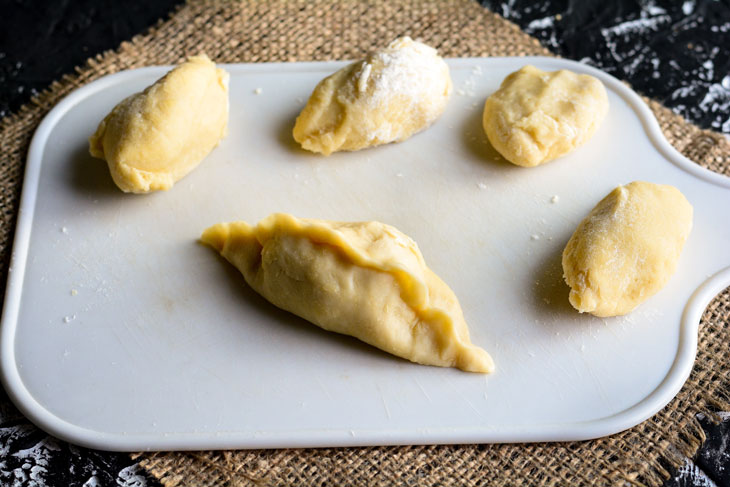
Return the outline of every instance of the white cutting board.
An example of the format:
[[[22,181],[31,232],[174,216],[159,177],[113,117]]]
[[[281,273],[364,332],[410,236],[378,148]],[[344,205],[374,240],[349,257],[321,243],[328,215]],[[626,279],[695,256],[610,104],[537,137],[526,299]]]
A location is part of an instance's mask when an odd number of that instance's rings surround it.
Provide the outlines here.
[[[87,139],[103,116],[121,99],[155,81],[167,68],[146,68],[105,77],[72,93],[49,114],[38,129],[30,148],[2,324],[2,372],[4,385],[19,408],[40,427],[72,443],[110,450],[237,448],[579,440],[610,434],[637,424],[663,407],[678,391],[690,372],[696,349],[697,326],[704,307],[730,280],[730,179],[705,171],[682,157],[664,140],[649,110],[634,93],[608,75],[572,61],[542,58],[450,59],[455,91],[444,116],[431,128],[400,144],[324,157],[300,151],[290,135],[295,118],[316,83],[344,63],[231,65],[230,134],[196,170],[169,191],[146,195],[123,194],[113,185],[105,164],[88,156]],[[449,284],[460,299],[474,342],[491,352],[498,369],[488,376],[408,363],[349,338],[331,334],[274,307],[252,292],[236,270],[195,239],[212,223],[240,219],[253,223],[273,212],[337,220],[378,220],[395,226],[417,241],[429,266]],[[599,319],[572,310],[560,268],[561,251],[579,221],[612,188],[637,179],[678,186],[694,207],[694,226],[674,276],[661,292],[626,317]],[[546,70],[565,68],[598,76],[608,88],[611,112],[593,139],[574,153],[541,167],[526,169],[507,164],[487,145],[481,126],[482,103],[507,74],[530,62]]]

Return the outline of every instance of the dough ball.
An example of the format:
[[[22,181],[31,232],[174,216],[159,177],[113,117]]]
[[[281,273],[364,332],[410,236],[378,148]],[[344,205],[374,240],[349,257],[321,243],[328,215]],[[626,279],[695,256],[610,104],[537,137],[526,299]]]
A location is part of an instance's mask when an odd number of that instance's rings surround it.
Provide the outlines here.
[[[682,249],[691,229],[693,209],[679,190],[671,186],[642,182],[633,182],[625,186],[620,186],[607,195],[578,226],[563,252],[562,263],[565,281],[571,288],[569,301],[579,311],[603,317],[627,314],[662,288],[674,273]]]
[[[565,70],[546,72],[528,65],[506,77],[499,89],[486,100],[483,115],[483,127],[492,146],[506,159],[516,165],[527,167],[537,166],[566,154],[588,141],[596,131],[608,111],[608,98],[603,84],[594,77]]]
[[[91,155],[107,161],[114,182],[123,192],[144,193],[156,190],[166,190],[197,166],[210,151],[218,145],[227,132],[228,112],[228,73],[218,67],[205,55],[191,58],[175,68],[142,92],[134,94],[120,102],[101,122],[89,141]]]
[[[284,214],[274,214],[253,226],[240,222],[218,224],[206,230],[200,239],[215,249],[240,270],[249,285],[273,304],[291,312],[327,330],[353,336],[384,351],[420,364],[454,367],[467,371],[486,373],[493,371],[494,364],[487,352],[472,343],[458,300],[451,289],[426,266],[415,242],[394,228],[378,222],[345,223],[310,219],[300,219]]]
[[[433,48],[405,37],[394,41],[384,49],[374,52],[362,60],[346,66],[320,82],[310,97],[307,104],[297,119],[293,131],[293,137],[304,149],[326,155],[336,151],[351,151],[404,140],[432,124],[444,111],[452,89],[448,66]]]

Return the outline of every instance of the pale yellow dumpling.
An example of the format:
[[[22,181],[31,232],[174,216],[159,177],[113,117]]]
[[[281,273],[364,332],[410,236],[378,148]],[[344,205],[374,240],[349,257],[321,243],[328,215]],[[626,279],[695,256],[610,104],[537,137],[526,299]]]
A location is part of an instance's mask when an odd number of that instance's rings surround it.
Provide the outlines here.
[[[327,330],[350,335],[394,355],[422,364],[459,368],[466,371],[488,373],[494,369],[493,361],[485,351],[471,343],[468,329],[456,296],[426,265],[415,242],[394,228],[378,222],[345,223],[310,219],[300,219],[284,214],[273,214],[254,227],[244,222],[224,223],[213,226],[203,233],[201,240],[217,250],[230,262],[240,270],[249,285],[273,304],[291,312]]]
[[[605,88],[599,80],[589,75],[579,74],[566,70],[547,72],[528,65],[506,77],[498,90],[486,100],[483,115],[483,127],[492,146],[507,160],[519,166],[531,167],[539,165],[566,154],[587,142],[595,133],[608,111],[608,100]]]
[[[674,272],[682,249],[692,227],[693,208],[679,190],[671,186],[642,182],[633,182],[616,188],[601,201],[579,225],[566,246],[562,258],[564,277],[571,289],[569,300],[577,310],[601,317],[622,315],[628,313],[657,292],[667,283]]]
[[[404,140],[431,125],[444,111],[452,89],[452,84],[448,67],[435,49],[405,36],[394,41],[385,48],[370,54],[365,59],[346,66],[320,82],[315,89],[295,123],[293,137],[304,149],[326,155],[336,151],[351,151]]]
[[[144,193],[156,190],[166,190],[196,167],[223,138],[227,134],[228,111],[228,74],[217,66],[205,55],[191,58],[175,68],[142,92],[132,95],[121,102],[105,117],[89,140],[91,155],[107,161],[113,180],[120,189],[126,192]]]

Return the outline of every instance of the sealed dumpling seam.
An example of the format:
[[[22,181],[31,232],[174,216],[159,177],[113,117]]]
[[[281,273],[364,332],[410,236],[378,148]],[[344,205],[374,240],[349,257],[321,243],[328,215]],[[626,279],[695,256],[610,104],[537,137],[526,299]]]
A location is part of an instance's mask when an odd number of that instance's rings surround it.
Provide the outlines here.
[[[471,343],[466,323],[455,295],[425,264],[415,242],[394,228],[378,222],[346,223],[317,220],[297,219],[289,215],[274,214],[253,227],[243,222],[218,224],[205,231],[201,240],[216,249],[242,272],[249,285],[274,304],[306,319],[325,329],[351,335],[392,354],[423,364],[457,367],[467,371],[488,372],[493,371],[493,362],[485,351]]]

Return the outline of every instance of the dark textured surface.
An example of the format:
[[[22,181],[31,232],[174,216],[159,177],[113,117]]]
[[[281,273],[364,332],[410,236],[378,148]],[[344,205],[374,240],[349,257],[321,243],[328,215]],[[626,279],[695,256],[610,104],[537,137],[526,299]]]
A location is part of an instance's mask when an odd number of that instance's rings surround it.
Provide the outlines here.
[[[544,1],[516,0],[505,1],[483,0],[483,4],[517,24],[556,53],[567,58],[583,61],[630,83],[634,89],[657,100],[702,127],[730,134],[730,0],[657,0],[619,0],[607,1],[585,0],[562,0]]]
[[[585,61],[628,81],[640,91],[663,101],[700,125],[725,130],[729,118],[728,21],[730,13],[727,2],[633,2],[559,1],[533,2],[513,0],[509,2],[487,2],[492,8],[542,40],[547,46],[563,56]],[[0,110],[15,110],[32,94],[96,53],[116,46],[153,23],[177,3],[172,1],[137,4],[131,2],[82,0],[74,2],[0,2],[4,16],[0,17]],[[101,452],[74,447],[48,436],[31,426],[0,393],[0,485],[111,485],[134,486],[157,485],[127,455]],[[716,425],[703,420],[709,439],[694,460],[688,462],[667,485],[672,486],[697,486],[728,485],[728,422]]]
[[[51,82],[64,74],[72,72],[74,67],[83,64],[86,59],[105,50],[116,48],[120,42],[140,33],[168,14],[177,5],[184,2],[177,0],[157,0],[145,2],[128,2],[117,0],[62,0],[58,1],[26,0],[0,0],[0,116],[16,110]]]
[[[0,113],[0,117],[18,109],[21,105],[62,75],[73,72],[74,67],[83,64],[86,59],[105,50],[112,49],[166,17],[180,0],[157,0],[150,2],[128,2],[117,0],[10,1],[0,0]],[[70,445],[47,435],[33,426],[11,404],[4,391],[0,389],[0,486],[84,486],[89,487],[113,485],[125,487],[153,487],[160,484],[125,454],[95,451]]]

